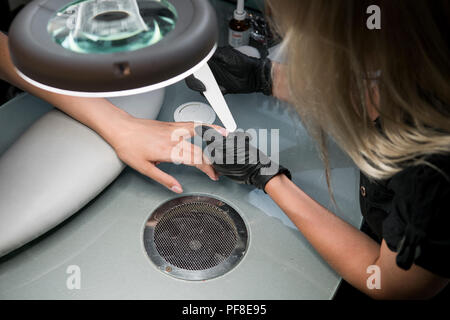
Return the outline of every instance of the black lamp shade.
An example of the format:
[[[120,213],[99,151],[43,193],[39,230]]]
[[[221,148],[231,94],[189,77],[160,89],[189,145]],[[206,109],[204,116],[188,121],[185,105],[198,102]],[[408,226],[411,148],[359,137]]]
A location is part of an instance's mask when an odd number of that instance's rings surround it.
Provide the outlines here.
[[[120,95],[114,93],[131,92],[141,89],[155,89],[157,85],[170,84],[171,79],[187,76],[192,69],[208,60],[216,48],[218,36],[217,21],[215,11],[207,0],[168,0],[175,9],[178,17],[174,29],[156,43],[138,50],[106,53],[82,53],[69,50],[55,42],[48,30],[49,21],[70,1],[64,0],[35,0],[23,9],[13,22],[9,32],[9,46],[12,59],[19,73],[27,80],[35,84],[64,91],[89,95],[102,94],[106,96]]]

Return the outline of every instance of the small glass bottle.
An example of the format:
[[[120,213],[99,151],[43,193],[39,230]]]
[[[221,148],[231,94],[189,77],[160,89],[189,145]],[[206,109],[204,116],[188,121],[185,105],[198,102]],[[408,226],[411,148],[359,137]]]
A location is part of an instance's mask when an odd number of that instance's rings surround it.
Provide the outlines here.
[[[244,0],[239,0],[237,4],[237,8],[234,12],[234,18],[230,21],[229,26],[229,42],[228,40],[230,46],[235,47],[245,46],[249,44],[250,35],[251,29],[251,25],[250,21],[247,17],[247,13],[244,8]]]

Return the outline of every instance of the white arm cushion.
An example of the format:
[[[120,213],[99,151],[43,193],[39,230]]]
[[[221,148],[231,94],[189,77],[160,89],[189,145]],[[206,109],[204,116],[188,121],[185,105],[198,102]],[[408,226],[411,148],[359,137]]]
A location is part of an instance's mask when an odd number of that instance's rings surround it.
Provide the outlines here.
[[[116,155],[112,147],[92,130],[56,109],[46,114],[31,126],[0,158],[0,257],[36,238],[57,225],[78,211],[110,184],[121,172],[125,166]],[[160,90],[138,97],[128,97],[112,99],[113,103],[132,114],[141,118],[156,118],[163,102],[164,90]]]

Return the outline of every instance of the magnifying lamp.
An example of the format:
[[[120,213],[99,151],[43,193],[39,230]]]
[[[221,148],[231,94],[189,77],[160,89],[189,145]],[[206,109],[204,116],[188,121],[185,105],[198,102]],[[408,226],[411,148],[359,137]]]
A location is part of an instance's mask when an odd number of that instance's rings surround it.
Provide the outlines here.
[[[204,94],[226,128],[230,131],[235,131],[237,126],[213,75],[207,63],[217,49],[218,30],[215,12],[207,0],[80,0],[69,3],[65,0],[34,0],[21,11],[12,23],[9,33],[9,44],[11,57],[18,73],[24,80],[44,90],[67,95],[86,97],[113,97],[137,94],[159,89],[175,83],[193,74],[205,84],[206,90]]]

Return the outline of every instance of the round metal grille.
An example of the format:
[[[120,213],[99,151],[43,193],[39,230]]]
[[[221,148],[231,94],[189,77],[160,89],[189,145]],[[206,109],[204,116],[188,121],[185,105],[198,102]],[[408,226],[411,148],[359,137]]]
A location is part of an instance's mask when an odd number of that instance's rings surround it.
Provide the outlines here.
[[[194,270],[202,270],[214,267],[229,257],[235,246],[237,241],[237,231],[232,221],[224,211],[207,203],[195,202],[177,206],[166,213],[155,227],[154,238],[156,248],[160,255],[173,265],[183,269]]]
[[[247,232],[244,222],[234,209],[220,200],[201,196],[191,196],[174,199],[162,205],[155,211],[147,222],[144,232],[144,244],[147,252],[152,261],[163,271],[178,278],[193,280],[205,280],[225,273],[237,264],[244,254],[247,243]]]

